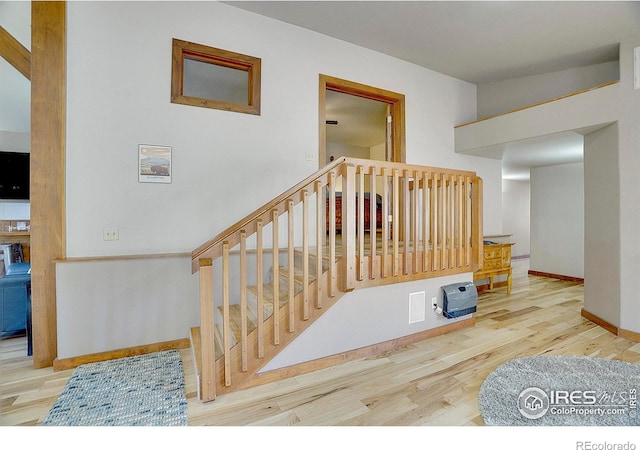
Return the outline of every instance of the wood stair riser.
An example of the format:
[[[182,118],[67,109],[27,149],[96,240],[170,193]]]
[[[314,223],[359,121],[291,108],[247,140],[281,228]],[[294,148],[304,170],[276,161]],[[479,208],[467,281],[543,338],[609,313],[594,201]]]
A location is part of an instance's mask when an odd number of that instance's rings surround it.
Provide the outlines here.
[[[309,273],[314,274],[316,273],[317,263],[316,265],[317,258],[315,248],[309,252],[309,259],[308,257],[309,265]],[[304,259],[302,250],[296,249],[294,253],[294,258],[295,266],[302,269]],[[327,249],[324,249],[322,259],[323,272],[328,270],[329,264],[329,258]]]

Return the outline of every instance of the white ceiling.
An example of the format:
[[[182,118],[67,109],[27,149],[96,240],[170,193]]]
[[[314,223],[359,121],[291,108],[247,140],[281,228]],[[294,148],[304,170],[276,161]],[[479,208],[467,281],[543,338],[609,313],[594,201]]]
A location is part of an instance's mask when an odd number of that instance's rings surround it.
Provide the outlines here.
[[[587,1],[351,1],[233,1],[225,3],[393,56],[462,80],[478,84],[562,70],[618,60],[619,42],[640,35],[640,2]],[[582,133],[570,132],[481,150],[480,155],[503,160],[503,177],[510,179],[528,179],[530,167],[580,162],[582,158]],[[338,134],[337,127],[327,132]],[[351,108],[363,107],[355,104]]]
[[[502,179],[521,181],[530,179],[530,169],[540,167],[583,162],[584,134],[589,131],[576,130],[533,138],[474,150],[469,154],[502,160]]]
[[[476,84],[513,78],[617,60],[618,44],[623,40],[640,32],[640,2],[585,1],[303,1],[233,1],[225,3],[403,59],[444,74]]]

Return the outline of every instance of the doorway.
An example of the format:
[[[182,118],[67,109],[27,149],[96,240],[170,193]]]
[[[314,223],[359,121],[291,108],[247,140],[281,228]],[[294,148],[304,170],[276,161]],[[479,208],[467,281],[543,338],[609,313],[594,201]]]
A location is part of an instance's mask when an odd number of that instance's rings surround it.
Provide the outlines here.
[[[319,99],[319,167],[323,167],[331,161],[331,157],[348,156],[405,163],[405,95],[365,85],[320,74]]]

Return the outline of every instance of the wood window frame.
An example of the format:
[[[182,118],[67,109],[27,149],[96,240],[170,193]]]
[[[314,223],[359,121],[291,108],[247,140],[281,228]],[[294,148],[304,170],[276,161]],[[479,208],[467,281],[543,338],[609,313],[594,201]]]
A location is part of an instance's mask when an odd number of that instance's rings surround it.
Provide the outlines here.
[[[260,87],[261,73],[261,59],[259,58],[190,42],[173,38],[172,43],[172,65],[171,98],[172,103],[223,110],[256,115],[260,115],[260,107],[261,91]],[[233,69],[242,70],[248,72],[248,104],[243,104],[205,98],[185,96],[183,92],[184,80],[184,62],[185,58]]]

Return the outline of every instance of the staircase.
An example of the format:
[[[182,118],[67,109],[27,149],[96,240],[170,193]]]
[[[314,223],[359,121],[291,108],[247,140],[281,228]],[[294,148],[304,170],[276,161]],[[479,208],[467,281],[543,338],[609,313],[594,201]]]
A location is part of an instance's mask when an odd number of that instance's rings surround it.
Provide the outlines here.
[[[273,316],[274,306],[274,294],[276,290],[273,283],[269,283],[261,286],[261,293],[258,285],[247,285],[247,297],[246,320],[243,316],[241,304],[229,304],[229,345],[232,347],[242,340],[244,319],[246,322],[246,332],[249,337],[257,328],[258,322],[268,320]],[[303,257],[301,249],[296,249],[294,253],[294,264],[293,277],[291,277],[287,266],[281,266],[277,269],[279,290],[277,308],[287,315],[285,323],[291,319],[288,315],[289,309],[289,292],[293,292],[294,302],[299,303],[304,301],[303,275]],[[216,355],[224,355],[224,350],[222,345],[223,339],[224,306],[218,306],[215,313],[214,327],[215,333]],[[316,257],[312,256],[308,259],[310,272],[315,273]],[[306,285],[313,288],[316,276],[310,275]],[[328,270],[328,258],[324,258],[322,274]],[[260,296],[262,296],[262,316],[260,316],[258,305]],[[290,327],[295,331],[295,314]],[[304,310],[301,316],[305,316]],[[192,331],[197,333],[196,328]]]
[[[340,158],[278,197],[192,252],[192,269],[200,275],[200,327],[191,329],[191,340],[198,381],[198,396],[203,401],[213,401],[217,395],[241,389],[275,356],[346,293],[356,289],[472,271],[481,265],[482,245],[481,213],[482,183],[472,172],[363,160]]]

